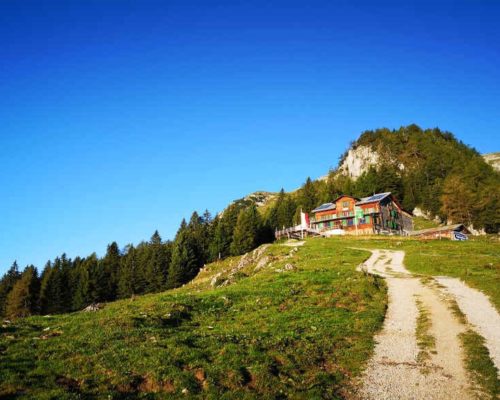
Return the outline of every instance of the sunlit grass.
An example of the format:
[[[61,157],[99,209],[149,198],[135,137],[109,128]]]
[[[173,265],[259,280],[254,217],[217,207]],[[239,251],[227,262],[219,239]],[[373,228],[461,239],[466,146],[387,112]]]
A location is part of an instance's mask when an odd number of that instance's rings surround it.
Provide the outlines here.
[[[218,272],[222,278],[239,260],[227,260],[208,266],[196,281],[180,289],[111,303],[96,313],[78,313],[49,317],[32,317],[2,329],[0,337],[0,395],[42,399],[103,398],[185,398],[187,393],[191,398],[327,398],[341,398],[353,376],[358,376],[373,350],[373,336],[382,325],[386,304],[386,288],[381,280],[356,272],[355,268],[370,255],[366,252],[347,248],[342,243],[333,240],[313,239],[291,255],[289,247],[273,245],[265,252],[271,263],[255,272],[255,264],[248,265],[242,271],[243,275],[231,285],[212,288],[211,279]],[[294,271],[277,273],[287,263],[293,263]]]

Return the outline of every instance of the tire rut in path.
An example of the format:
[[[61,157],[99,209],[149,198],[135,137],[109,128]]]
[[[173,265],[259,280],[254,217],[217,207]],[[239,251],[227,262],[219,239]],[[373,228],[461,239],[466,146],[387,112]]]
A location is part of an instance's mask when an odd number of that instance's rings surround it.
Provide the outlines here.
[[[375,337],[376,343],[375,351],[363,376],[358,394],[364,399],[471,399],[475,398],[470,385],[463,361],[464,356],[458,335],[466,329],[455,317],[445,301],[436,289],[423,285],[419,279],[412,276],[403,266],[404,252],[375,250],[363,267],[368,272],[380,275],[386,278],[388,288],[389,304],[382,331]],[[433,352],[429,352],[430,358],[424,362],[418,360],[420,349],[417,342],[416,332],[418,315],[417,298],[428,312],[431,323],[428,333],[435,338],[435,347]]]

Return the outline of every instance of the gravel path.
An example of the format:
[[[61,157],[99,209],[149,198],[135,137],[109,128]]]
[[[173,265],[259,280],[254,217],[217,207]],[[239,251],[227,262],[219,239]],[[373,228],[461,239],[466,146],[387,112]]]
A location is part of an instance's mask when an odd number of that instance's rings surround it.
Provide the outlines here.
[[[406,269],[403,264],[404,252],[375,250],[370,258],[360,267],[371,273],[378,274],[385,277],[388,285],[389,305],[383,329],[376,337],[375,352],[365,372],[360,386],[359,395],[364,399],[470,399],[475,398],[468,380],[467,373],[463,364],[463,354],[458,335],[466,329],[455,317],[436,289],[425,286]],[[425,361],[418,361],[419,348],[416,336],[417,320],[419,313],[417,306],[417,299],[428,312],[431,323],[428,333],[435,338],[435,347],[433,352],[429,352],[429,359]]]
[[[499,314],[486,295],[479,291],[471,288],[457,278],[443,277],[437,277],[436,279],[439,284],[445,287],[445,291],[455,298],[461,311],[465,314],[468,321],[485,340],[485,344],[496,367],[500,372],[500,316]]]

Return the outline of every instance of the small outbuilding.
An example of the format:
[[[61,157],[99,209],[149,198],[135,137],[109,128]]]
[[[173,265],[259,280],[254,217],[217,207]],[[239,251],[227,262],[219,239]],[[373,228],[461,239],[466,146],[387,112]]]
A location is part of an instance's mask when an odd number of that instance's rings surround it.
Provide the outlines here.
[[[468,236],[471,232],[462,224],[453,224],[455,225],[450,225],[433,228],[426,229],[408,232],[409,236],[424,239],[442,239],[442,238],[454,240],[467,240]]]

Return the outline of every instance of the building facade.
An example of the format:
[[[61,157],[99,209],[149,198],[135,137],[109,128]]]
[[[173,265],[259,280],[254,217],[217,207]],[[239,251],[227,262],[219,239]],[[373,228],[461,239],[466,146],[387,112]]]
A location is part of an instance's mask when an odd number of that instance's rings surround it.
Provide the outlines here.
[[[332,202],[323,204],[312,211],[313,216],[310,220],[312,228],[319,232],[330,232],[333,234],[377,234],[381,233],[392,234],[406,234],[413,230],[413,223],[411,214],[402,209],[398,202],[390,192],[386,192],[359,199],[352,196],[344,195],[339,197]]]

